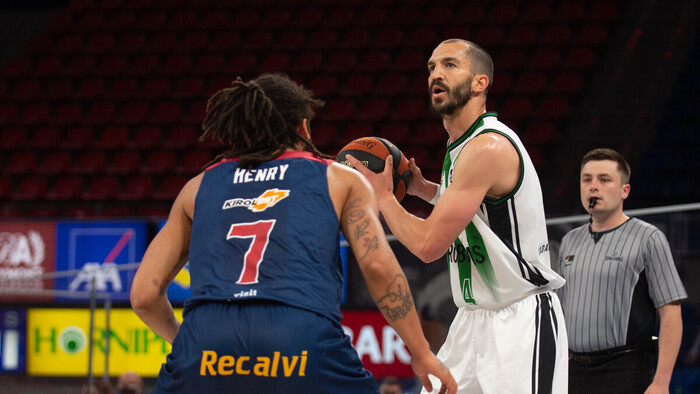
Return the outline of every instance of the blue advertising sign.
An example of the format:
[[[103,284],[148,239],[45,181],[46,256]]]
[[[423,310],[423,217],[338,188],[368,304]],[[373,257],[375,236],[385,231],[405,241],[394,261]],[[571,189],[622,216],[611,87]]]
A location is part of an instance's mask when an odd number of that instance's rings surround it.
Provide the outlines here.
[[[147,221],[79,222],[57,222],[57,232],[56,271],[69,271],[69,275],[56,278],[55,289],[65,291],[65,296],[56,296],[61,300],[75,300],[81,298],[71,297],[71,293],[80,294],[90,291],[93,278],[97,293],[109,293],[112,301],[128,301],[130,288],[137,267],[125,269],[124,265],[141,262],[147,244],[148,226]]]
[[[189,262],[183,268],[176,276],[168,288],[167,292],[168,298],[171,302],[176,303],[184,302],[187,299],[192,297],[192,294],[190,285]],[[163,227],[166,221],[165,219],[158,222],[158,232]]]
[[[0,372],[24,372],[26,369],[26,310],[15,308],[3,308],[0,308]]]

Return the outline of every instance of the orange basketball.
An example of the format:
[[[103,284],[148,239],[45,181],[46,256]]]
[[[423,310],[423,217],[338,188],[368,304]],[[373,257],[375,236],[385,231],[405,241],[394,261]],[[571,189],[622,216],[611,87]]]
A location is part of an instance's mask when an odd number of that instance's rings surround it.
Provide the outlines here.
[[[375,137],[361,137],[349,143],[341,149],[336,158],[337,162],[350,166],[352,166],[346,157],[348,153],[363,163],[367,168],[376,173],[383,172],[386,158],[390,153],[393,157],[393,192],[399,202],[401,202],[405,195],[409,184],[410,177],[409,164],[408,160],[398,148],[394,144],[383,138]]]

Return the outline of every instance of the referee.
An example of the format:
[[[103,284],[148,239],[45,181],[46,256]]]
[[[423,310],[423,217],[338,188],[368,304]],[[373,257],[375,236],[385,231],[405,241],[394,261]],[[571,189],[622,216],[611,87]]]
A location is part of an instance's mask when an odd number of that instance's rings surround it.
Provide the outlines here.
[[[681,342],[682,328],[680,300],[688,297],[677,272],[666,237],[657,227],[636,218],[631,218],[623,213],[623,202],[629,195],[630,167],[626,160],[613,149],[602,148],[587,152],[582,161],[580,179],[580,199],[591,215],[590,224],[573,229],[563,237],[558,258],[558,271],[568,282],[557,291],[564,309],[570,349],[569,366],[569,394],[590,393],[668,393],[671,376]],[[657,321],[657,311],[660,318],[658,347],[652,337]],[[655,374],[653,374],[653,357],[659,351]]]

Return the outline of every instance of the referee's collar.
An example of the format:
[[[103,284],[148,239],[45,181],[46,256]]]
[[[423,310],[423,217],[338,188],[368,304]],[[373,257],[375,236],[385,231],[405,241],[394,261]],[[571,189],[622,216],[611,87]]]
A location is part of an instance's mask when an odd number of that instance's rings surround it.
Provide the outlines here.
[[[596,243],[601,239],[604,234],[615,231],[616,230],[623,226],[627,223],[632,219],[632,217],[628,217],[624,222],[617,226],[611,229],[598,232],[594,232],[592,229],[592,225],[590,223],[588,226],[588,231],[591,235],[594,241],[594,243]]]

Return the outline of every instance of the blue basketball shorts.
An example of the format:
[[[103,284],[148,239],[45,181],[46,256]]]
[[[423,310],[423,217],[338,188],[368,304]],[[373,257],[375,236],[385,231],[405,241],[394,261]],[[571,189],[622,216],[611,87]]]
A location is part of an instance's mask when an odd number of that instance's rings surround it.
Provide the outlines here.
[[[374,378],[363,366],[348,337],[338,323],[309,311],[275,303],[205,303],[188,310],[168,356],[159,373],[154,393],[262,393],[378,393],[378,388]]]

